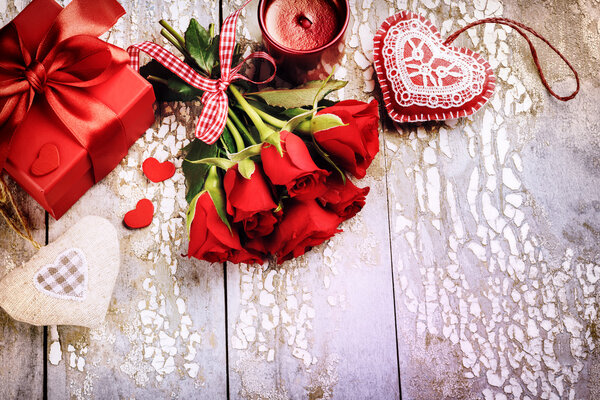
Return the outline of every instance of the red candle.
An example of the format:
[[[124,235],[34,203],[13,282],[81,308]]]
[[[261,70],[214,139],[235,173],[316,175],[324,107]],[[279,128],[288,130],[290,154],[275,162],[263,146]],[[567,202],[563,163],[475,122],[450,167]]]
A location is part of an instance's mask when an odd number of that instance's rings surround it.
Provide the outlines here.
[[[316,49],[329,43],[339,33],[340,25],[337,10],[331,0],[272,0],[266,9],[264,17],[266,28],[273,40],[283,47],[303,51]]]

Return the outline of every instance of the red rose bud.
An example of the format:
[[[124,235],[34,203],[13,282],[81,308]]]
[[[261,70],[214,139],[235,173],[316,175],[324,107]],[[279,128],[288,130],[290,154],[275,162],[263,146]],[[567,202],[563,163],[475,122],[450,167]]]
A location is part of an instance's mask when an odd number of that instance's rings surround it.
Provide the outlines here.
[[[377,101],[373,100],[369,103],[362,102],[355,100],[346,100],[321,110],[317,115],[330,114],[338,116],[344,124],[330,128],[313,132],[316,141],[331,157],[336,164],[359,179],[364,177],[368,168],[379,149],[379,138],[378,125],[379,117]]]
[[[323,194],[326,190],[325,181],[330,172],[321,169],[315,164],[304,142],[298,136],[283,130],[280,134],[283,156],[279,154],[276,148],[269,144],[265,143],[262,148],[261,155],[264,171],[273,184],[286,186],[290,197],[301,199],[313,199]]]
[[[248,180],[238,172],[238,164],[227,170],[224,179],[224,185],[227,201],[227,213],[232,216],[234,222],[240,222],[243,226],[244,230],[249,238],[253,238],[259,236],[266,236],[272,232],[277,219],[273,214],[273,210],[277,208],[277,204],[273,201],[272,188],[265,178],[261,167],[259,163],[255,163],[255,170]]]
[[[230,261],[236,263],[260,263],[263,261],[260,256],[253,254],[242,248],[238,233],[235,229],[231,231],[220,218],[213,202],[207,191],[197,197],[193,218],[191,225],[189,234],[190,238],[188,250],[188,257],[192,257],[211,262],[221,262]]]
[[[352,218],[364,207],[366,197],[370,191],[370,187],[359,188],[347,178],[345,185],[339,174],[332,174],[327,180],[327,186],[328,190],[317,200],[327,209],[331,210],[344,220]]]
[[[342,231],[338,227],[341,221],[340,217],[336,214],[323,208],[314,200],[301,201],[297,200],[291,200],[284,209],[283,218],[275,231],[268,239],[268,243],[265,238],[264,246],[270,251],[278,256],[278,265],[292,258],[298,257],[313,247],[322,243],[337,233]],[[259,248],[261,243],[253,243],[253,248]]]

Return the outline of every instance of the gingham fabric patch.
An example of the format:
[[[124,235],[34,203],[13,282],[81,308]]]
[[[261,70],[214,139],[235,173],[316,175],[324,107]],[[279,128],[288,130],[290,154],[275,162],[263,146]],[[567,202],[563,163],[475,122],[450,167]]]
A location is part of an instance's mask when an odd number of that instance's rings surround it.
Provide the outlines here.
[[[63,251],[55,260],[54,263],[43,266],[34,276],[34,286],[41,292],[50,296],[66,300],[84,301],[87,294],[88,270],[88,264],[84,253],[80,249],[74,248]]]
[[[247,0],[238,10],[225,19],[221,30],[219,46],[219,53],[221,69],[221,77],[217,80],[209,79],[201,75],[163,47],[148,41],[130,46],[127,50],[130,56],[130,65],[135,71],[139,71],[139,54],[142,50],[190,85],[205,92],[201,99],[204,106],[199,117],[195,133],[197,138],[210,145],[217,141],[222,133],[227,120],[228,110],[228,97],[226,91],[232,81],[240,79],[257,84],[265,84],[274,79],[276,70],[275,60],[266,52],[255,52],[246,57],[236,68],[231,66],[233,54],[236,43],[236,26],[238,17],[242,10],[251,0]],[[267,79],[261,82],[256,82],[238,73],[245,62],[252,58],[263,58],[270,62],[274,69],[273,74]]]

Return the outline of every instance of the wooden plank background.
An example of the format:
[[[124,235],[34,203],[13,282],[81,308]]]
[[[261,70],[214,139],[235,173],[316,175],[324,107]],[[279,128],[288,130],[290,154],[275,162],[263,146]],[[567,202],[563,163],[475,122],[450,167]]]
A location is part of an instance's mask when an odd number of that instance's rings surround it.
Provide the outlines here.
[[[94,214],[108,218],[119,230],[123,265],[105,325],[96,330],[68,327],[48,331],[46,359],[44,355],[44,330],[13,322],[0,310],[0,398],[126,398],[361,399],[365,398],[448,399],[600,398],[598,303],[600,276],[600,133],[598,63],[600,59],[600,11],[593,0],[510,1],[366,0],[351,2],[352,16],[346,39],[346,55],[334,75],[350,82],[339,98],[380,99],[372,67],[372,35],[387,16],[405,8],[430,18],[444,36],[475,19],[501,15],[526,23],[543,34],[572,60],[582,78],[582,91],[575,100],[564,104],[550,97],[540,83],[524,41],[509,29],[493,24],[464,33],[456,43],[476,49],[490,61],[499,83],[490,103],[471,118],[437,123],[398,126],[382,119],[381,149],[364,182],[372,188],[365,209],[353,220],[343,224],[344,232],[297,260],[279,266],[212,265],[179,257],[187,248],[183,224],[185,186],[180,169],[172,180],[152,185],[141,175],[141,162],[149,156],[182,162],[175,156],[191,137],[200,104],[158,104],[156,124],[135,144],[118,168],[88,192],[60,221],[45,222],[44,211],[16,187],[17,196],[30,218],[38,240],[53,240],[84,216]],[[128,13],[105,38],[122,47],[148,38],[160,42],[158,20],[163,18],[182,31],[192,15],[205,25],[238,7],[242,1],[220,2],[212,0],[180,1],[130,0],[122,2]],[[0,275],[26,261],[34,252],[0,223]],[[149,229],[131,232],[121,227],[122,215],[142,197],[152,199],[158,211]],[[561,61],[536,41],[547,78],[564,94],[574,85]],[[239,38],[255,46],[260,41],[255,2],[241,15]],[[8,23],[30,0],[0,0],[0,24]]]

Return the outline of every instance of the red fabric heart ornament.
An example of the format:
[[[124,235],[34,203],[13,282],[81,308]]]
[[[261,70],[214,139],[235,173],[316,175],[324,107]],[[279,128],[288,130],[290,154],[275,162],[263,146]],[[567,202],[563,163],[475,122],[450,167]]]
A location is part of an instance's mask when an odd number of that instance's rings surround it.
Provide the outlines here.
[[[152,221],[154,212],[154,208],[153,204],[150,200],[146,199],[141,199],[137,204],[135,209],[130,211],[125,214],[123,222],[124,222],[125,226],[131,229],[137,229],[146,227],[150,225]]]
[[[407,11],[403,11],[386,19],[376,34],[374,40],[374,63],[386,107],[391,118],[398,122],[412,122],[450,119],[471,115],[483,106],[493,93],[495,86],[495,77],[488,62],[478,54],[468,49],[448,46],[444,44],[438,31],[432,23],[419,15]]]
[[[60,163],[60,158],[59,151],[56,145],[50,143],[46,143],[41,147],[37,157],[32,164],[30,168],[30,171],[32,175],[37,177],[44,176],[54,171],[59,167]]]
[[[145,159],[142,165],[143,172],[149,180],[156,183],[161,182],[170,178],[174,175],[175,171],[175,166],[172,162],[168,161],[161,163],[156,159],[152,157]]]

